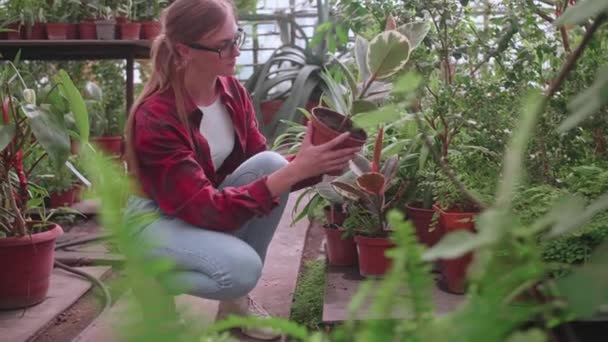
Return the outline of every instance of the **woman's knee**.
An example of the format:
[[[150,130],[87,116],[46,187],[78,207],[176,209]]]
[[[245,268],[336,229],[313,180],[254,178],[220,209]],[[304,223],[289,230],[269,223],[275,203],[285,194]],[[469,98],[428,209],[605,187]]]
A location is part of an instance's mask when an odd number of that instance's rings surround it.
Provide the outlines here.
[[[269,174],[282,168],[286,166],[288,162],[282,155],[276,152],[270,151],[263,151],[254,156],[256,159],[257,165],[260,165],[262,169],[264,169],[266,174]]]
[[[251,249],[250,253],[237,253],[230,256],[229,267],[229,276],[230,282],[223,289],[226,297],[233,298],[244,296],[252,290],[257,284],[261,276],[263,264],[261,259],[255,251]]]

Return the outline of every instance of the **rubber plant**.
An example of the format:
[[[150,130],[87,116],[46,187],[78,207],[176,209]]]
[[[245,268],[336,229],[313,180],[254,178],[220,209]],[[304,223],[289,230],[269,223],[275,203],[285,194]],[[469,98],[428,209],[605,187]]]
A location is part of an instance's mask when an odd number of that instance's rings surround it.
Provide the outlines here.
[[[32,206],[29,176],[43,158],[50,158],[51,162],[58,168],[65,164],[70,154],[70,133],[63,118],[70,111],[75,119],[79,139],[85,144],[88,139],[88,116],[83,99],[66,72],[61,69],[52,79],[53,86],[44,98],[38,99],[34,90],[27,87],[14,63],[8,62],[0,66],[0,99],[2,99],[2,113],[0,129],[0,259],[12,261],[4,264],[0,271],[0,309],[11,309],[29,306],[43,301],[48,291],[50,275],[53,267],[55,239],[64,232],[59,225],[33,221],[27,210]],[[23,162],[41,147],[45,152],[26,169]]]
[[[376,276],[383,275],[389,268],[390,262],[383,253],[394,246],[390,239],[389,234],[390,229],[387,224],[386,213],[391,208],[393,203],[401,197],[407,188],[407,182],[401,182],[393,198],[387,199],[387,189],[392,185],[399,166],[399,157],[395,154],[381,163],[384,129],[380,128],[377,135],[374,146],[372,162],[365,158],[356,158],[356,162],[350,163],[351,170],[356,176],[354,182],[350,183],[337,180],[330,183],[335,191],[349,201],[353,202],[364,211],[367,216],[373,219],[368,222],[373,222],[372,226],[354,228],[357,232],[355,238],[359,253],[359,269],[361,274],[365,276]]]

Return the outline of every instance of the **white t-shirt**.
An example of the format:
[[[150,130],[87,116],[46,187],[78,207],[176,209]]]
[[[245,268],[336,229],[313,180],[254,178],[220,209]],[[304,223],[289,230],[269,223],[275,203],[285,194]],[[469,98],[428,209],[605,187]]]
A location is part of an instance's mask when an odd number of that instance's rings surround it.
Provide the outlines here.
[[[198,106],[203,113],[203,115],[199,129],[200,133],[207,139],[209,146],[215,170],[219,169],[225,160],[230,154],[234,148],[235,138],[234,126],[229,113],[218,97],[215,102],[208,106]]]

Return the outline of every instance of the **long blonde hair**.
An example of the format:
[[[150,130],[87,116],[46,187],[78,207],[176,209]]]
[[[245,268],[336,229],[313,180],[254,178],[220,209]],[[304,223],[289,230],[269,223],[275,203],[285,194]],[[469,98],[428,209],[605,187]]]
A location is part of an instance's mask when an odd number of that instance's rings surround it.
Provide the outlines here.
[[[152,71],[149,79],[130,110],[126,126],[126,141],[125,158],[131,174],[138,178],[139,170],[139,165],[135,151],[135,113],[142,104],[153,95],[172,89],[174,93],[178,116],[184,127],[189,128],[188,114],[185,109],[185,95],[183,62],[175,47],[177,43],[190,43],[195,42],[205,35],[210,33],[222,26],[230,15],[235,16],[234,4],[228,0],[176,0],[163,10],[160,20],[161,24],[160,34],[155,38],[151,46]]]

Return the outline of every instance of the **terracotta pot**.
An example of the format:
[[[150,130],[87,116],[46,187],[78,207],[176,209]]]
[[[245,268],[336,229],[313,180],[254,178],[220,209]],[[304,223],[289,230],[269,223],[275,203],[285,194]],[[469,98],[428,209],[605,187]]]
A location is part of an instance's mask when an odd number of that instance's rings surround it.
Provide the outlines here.
[[[465,293],[466,287],[466,276],[468,268],[473,258],[473,253],[469,252],[463,256],[451,259],[441,259],[440,262],[441,271],[445,281],[443,290],[456,294],[461,294]],[[464,212],[456,212],[448,210],[444,210],[434,205],[435,210],[439,212],[439,222],[445,234],[459,230],[466,230],[475,232],[475,227],[473,217],[478,213]]]
[[[51,40],[63,40],[67,39],[68,24],[66,23],[47,23],[47,31],[48,39]]]
[[[139,40],[140,37],[141,25],[140,23],[128,22],[126,23],[122,23],[118,25],[120,28],[120,39],[125,40]]]
[[[116,29],[116,22],[113,20],[97,20],[99,21],[95,21],[97,34],[97,38],[100,40],[113,40],[115,39]]]
[[[59,225],[54,224],[52,228],[44,232],[22,237],[13,237],[0,239],[0,260],[5,260],[0,270],[0,309],[15,309],[27,307],[41,302],[47,297],[51,273],[53,268],[55,239],[64,233]]]
[[[353,128],[353,123],[349,118],[344,122],[342,131],[338,130],[344,119],[343,115],[327,108],[323,107],[316,107],[312,109],[312,134],[311,139],[313,145],[319,145],[327,142],[335,138],[346,131],[350,131],[352,136],[335,148],[338,149],[349,147],[359,147],[364,145],[367,139],[367,133],[361,129]],[[333,172],[329,175],[339,175],[343,172]]]
[[[443,235],[442,226],[437,223],[434,228],[431,226],[434,213],[436,212],[432,209],[428,209],[420,208],[416,203],[410,203],[406,205],[406,211],[408,219],[410,219],[415,227],[417,236],[420,243],[422,243],[429,247],[431,247],[437,243]]]
[[[72,40],[78,39],[78,33],[79,29],[78,28],[78,24],[70,23],[68,23],[67,26],[67,31],[66,36],[67,34],[67,39]]]
[[[108,154],[120,157],[122,154],[122,136],[105,136],[101,137],[93,137],[89,140],[94,143],[98,145],[101,150]]]
[[[43,40],[47,39],[47,37],[46,24],[42,23],[34,23],[31,28],[29,28],[25,31],[27,32],[26,36],[28,40]]]
[[[151,40],[155,39],[159,34],[161,30],[161,27],[160,22],[156,21],[149,21],[147,22],[142,22],[141,37],[142,39]]]
[[[342,226],[347,216],[347,212],[343,210],[341,206],[334,206],[334,210],[332,211],[330,206],[325,206],[324,209],[326,220],[328,224],[334,224],[338,226]]]
[[[92,40],[97,39],[96,26],[97,25],[93,22],[82,22],[78,24],[79,38],[79,39],[84,40]]]
[[[7,29],[13,30],[8,32],[7,33],[7,39],[10,40],[20,40],[23,36],[22,34],[24,30],[24,27],[19,24],[21,23],[12,23],[7,25]]]
[[[389,249],[394,247],[394,243],[388,238],[373,238],[357,235],[354,239],[357,246],[359,267],[359,271],[362,276],[371,277],[378,277],[384,275],[389,269],[392,263],[392,260],[386,257],[385,252]]]
[[[75,197],[75,187],[71,188],[61,192],[54,192],[49,194],[50,198],[49,199],[49,207],[52,208],[65,207],[69,207],[74,203]]]
[[[333,228],[326,226],[324,226],[326,237],[326,250],[328,262],[330,265],[339,266],[352,266],[357,264],[357,247],[352,237],[341,239],[344,232],[343,228]]]

